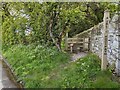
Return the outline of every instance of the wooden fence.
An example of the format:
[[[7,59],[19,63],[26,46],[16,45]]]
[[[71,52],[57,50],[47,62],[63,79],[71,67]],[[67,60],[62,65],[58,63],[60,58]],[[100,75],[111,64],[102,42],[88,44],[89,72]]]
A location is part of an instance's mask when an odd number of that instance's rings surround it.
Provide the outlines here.
[[[74,37],[76,38],[68,38],[67,40],[68,46],[67,50],[73,52],[87,51],[89,50],[89,38],[78,38]]]

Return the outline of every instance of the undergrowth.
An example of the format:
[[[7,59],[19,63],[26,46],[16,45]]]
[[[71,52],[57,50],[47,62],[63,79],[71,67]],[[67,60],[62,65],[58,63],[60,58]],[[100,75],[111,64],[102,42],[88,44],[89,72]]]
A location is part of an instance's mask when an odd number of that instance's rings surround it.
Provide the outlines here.
[[[100,60],[97,56],[93,54],[90,54],[85,57],[80,59],[75,62],[72,62],[62,67],[57,69],[57,70],[52,72],[52,76],[50,75],[48,75],[48,78],[42,82],[43,87],[51,87],[58,88],[56,87],[67,88],[116,88],[120,87],[119,83],[115,81],[114,81],[110,78],[112,78],[112,73],[108,71],[101,71],[100,66]]]
[[[39,45],[38,46],[30,45],[26,46],[22,45],[17,45],[19,46],[14,46],[10,48],[4,52],[4,56],[6,57],[8,61],[12,66],[16,75],[18,76],[18,81],[23,81],[24,87],[27,88],[59,88],[57,87],[64,88],[120,88],[120,86],[118,82],[112,80],[112,73],[108,71],[101,71],[100,68],[100,60],[96,55],[92,54],[90,54],[83,58],[79,59],[75,62],[68,62],[70,59],[68,54],[62,52],[58,52],[56,49],[56,48],[47,47]]]
[[[5,51],[3,51],[4,55],[7,59],[15,73],[18,78],[18,82],[21,81],[23,82],[24,86],[29,88],[29,87],[33,88],[32,87],[38,88],[36,87],[40,87],[42,86],[41,83],[46,77],[47,79],[47,77],[52,70],[53,69],[57,67],[62,64],[66,63],[70,59],[68,54],[60,52],[59,53],[55,47],[49,47],[38,45],[39,46],[29,45],[28,46],[22,45],[17,45],[19,46],[15,45],[17,46],[12,46],[12,47]]]

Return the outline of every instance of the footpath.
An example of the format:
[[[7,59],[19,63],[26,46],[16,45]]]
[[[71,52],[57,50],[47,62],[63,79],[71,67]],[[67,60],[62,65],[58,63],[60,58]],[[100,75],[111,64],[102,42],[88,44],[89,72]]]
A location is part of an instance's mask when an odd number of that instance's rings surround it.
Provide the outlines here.
[[[86,56],[88,54],[84,52],[78,52],[80,53],[75,54],[77,53],[73,53],[71,59],[72,61],[76,61],[78,59]]]

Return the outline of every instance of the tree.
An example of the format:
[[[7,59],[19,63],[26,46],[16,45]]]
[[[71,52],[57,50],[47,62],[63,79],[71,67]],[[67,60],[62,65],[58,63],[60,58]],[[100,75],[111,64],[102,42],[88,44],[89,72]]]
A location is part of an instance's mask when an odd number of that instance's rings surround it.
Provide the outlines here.
[[[10,3],[6,2],[3,3],[2,4],[2,29],[2,33],[3,37],[2,41],[4,46],[12,45],[17,44],[25,44],[25,45],[33,43],[40,44],[44,43],[43,44],[54,45],[59,49],[57,50],[61,51],[61,42],[65,35],[68,31],[69,29],[69,36],[71,37],[75,35],[76,34],[88,29],[96,24],[97,24],[103,20],[103,13],[107,6],[112,12],[114,12],[118,9],[116,9],[116,5],[113,3],[101,3],[93,2],[89,3],[85,2],[74,3],[66,2],[44,2],[41,4],[38,2],[8,2]]]

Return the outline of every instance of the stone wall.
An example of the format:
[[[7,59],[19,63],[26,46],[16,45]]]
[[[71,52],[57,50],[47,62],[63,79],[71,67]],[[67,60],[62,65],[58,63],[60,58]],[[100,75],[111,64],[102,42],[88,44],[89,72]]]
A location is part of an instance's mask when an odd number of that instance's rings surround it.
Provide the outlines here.
[[[94,53],[98,55],[102,60],[103,58],[104,52],[102,51],[106,51],[106,53],[107,65],[109,65],[109,66],[114,64],[116,73],[120,76],[120,15],[119,17],[117,13],[116,15],[114,15],[111,19],[109,18],[108,24],[109,25],[105,24],[106,22],[104,24],[104,19],[102,23],[100,23],[97,25],[93,27],[86,31],[76,35],[75,37],[79,38],[80,37],[88,38],[90,39],[89,44],[89,50]],[[106,43],[107,41],[106,45],[108,46],[104,46],[105,42],[104,44],[105,39],[104,41],[105,34],[107,34],[107,38],[106,41],[107,39]],[[105,27],[106,27],[106,31],[108,32],[105,32]],[[107,49],[108,50],[103,50],[103,49]],[[104,26],[106,25],[108,26]]]
[[[93,27],[91,31],[90,40],[90,51],[91,51],[96,54],[101,58],[102,56],[102,52],[103,38],[103,23],[104,22],[100,23],[96,26]]]
[[[120,76],[120,16],[117,15],[117,14],[111,19],[108,29],[108,43],[107,58],[108,62],[110,65],[115,64],[116,68],[116,72],[119,73]]]

